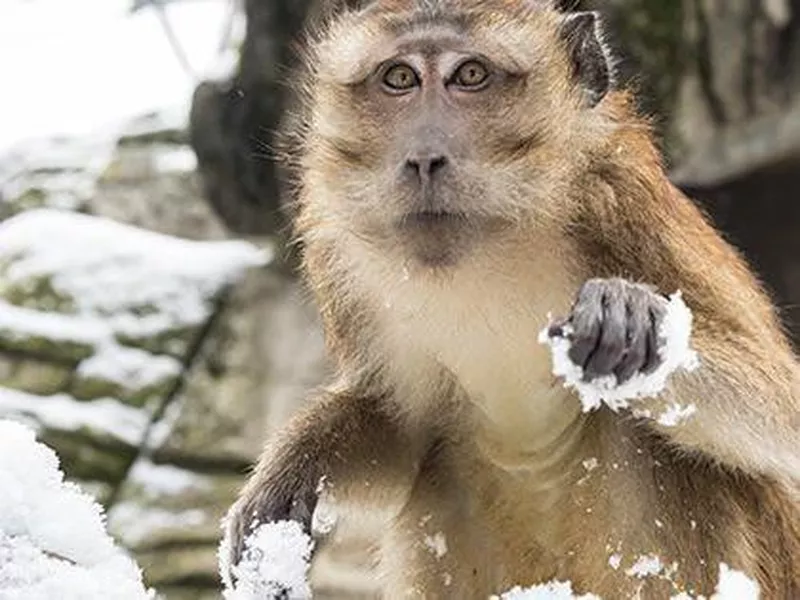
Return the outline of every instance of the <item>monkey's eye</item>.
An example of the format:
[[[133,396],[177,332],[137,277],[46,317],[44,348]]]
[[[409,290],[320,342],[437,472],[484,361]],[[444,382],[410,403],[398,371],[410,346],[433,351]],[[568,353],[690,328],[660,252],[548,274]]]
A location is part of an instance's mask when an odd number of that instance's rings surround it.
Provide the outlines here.
[[[405,64],[395,64],[385,71],[382,78],[382,82],[386,88],[393,92],[400,92],[407,91],[419,85],[419,79],[417,73],[409,66]]]
[[[489,70],[480,62],[476,60],[468,60],[459,66],[453,75],[450,82],[460,88],[467,90],[475,90],[480,89],[488,82],[489,74]]]

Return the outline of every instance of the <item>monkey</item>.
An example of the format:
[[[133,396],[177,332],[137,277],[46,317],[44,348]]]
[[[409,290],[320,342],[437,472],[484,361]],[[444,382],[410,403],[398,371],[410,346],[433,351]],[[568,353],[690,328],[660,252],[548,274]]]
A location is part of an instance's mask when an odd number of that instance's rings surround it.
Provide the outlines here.
[[[226,519],[225,536],[231,565],[240,558],[254,522],[294,519],[309,533],[323,497],[375,508],[374,577],[378,598],[485,599],[517,587],[569,580],[576,594],[593,593],[604,599],[713,595],[722,563],[754,579],[764,599],[800,598],[800,368],[768,293],[745,260],[696,205],[669,181],[650,119],[637,113],[635,89],[618,83],[600,14],[560,11],[544,0],[378,0],[335,16],[311,36],[306,50],[301,107],[287,132],[284,159],[294,177],[294,224],[302,255],[302,271],[319,309],[334,374],[278,435],[271,439]],[[692,344],[701,359],[698,369],[673,372],[662,395],[634,401],[653,408],[675,402],[697,408],[692,416],[669,426],[630,410],[583,410],[576,395],[552,375],[549,350],[536,339],[543,327],[571,336],[571,356],[589,381],[612,375],[620,382],[657,367],[667,295],[678,290],[694,315]],[[634,569],[641,557],[656,557],[663,568],[647,577]],[[367,519],[357,515],[337,523],[330,535]]]

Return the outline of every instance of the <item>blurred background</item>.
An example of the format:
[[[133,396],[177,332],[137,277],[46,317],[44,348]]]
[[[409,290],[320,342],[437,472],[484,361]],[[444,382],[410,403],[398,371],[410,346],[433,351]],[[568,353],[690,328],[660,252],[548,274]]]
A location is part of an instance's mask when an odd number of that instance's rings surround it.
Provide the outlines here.
[[[147,581],[171,600],[219,598],[216,553],[220,521],[264,441],[303,402],[303,391],[321,380],[325,368],[318,322],[294,274],[295,259],[287,249],[278,172],[270,157],[274,130],[292,99],[282,85],[294,62],[291,45],[306,21],[321,10],[342,8],[346,0],[0,0],[0,415],[31,422],[62,458],[64,471],[107,507],[109,528],[145,570]],[[642,110],[654,116],[674,182],[690,194],[755,267],[773,295],[795,344],[800,340],[800,0],[568,0],[564,9],[596,9],[605,14],[623,78],[639,88]],[[348,578],[341,568],[335,587]]]

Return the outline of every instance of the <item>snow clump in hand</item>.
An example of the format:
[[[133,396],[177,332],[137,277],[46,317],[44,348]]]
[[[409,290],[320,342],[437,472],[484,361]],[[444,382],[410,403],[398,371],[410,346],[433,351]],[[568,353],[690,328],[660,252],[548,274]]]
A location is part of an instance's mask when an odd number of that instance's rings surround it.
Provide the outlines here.
[[[569,356],[571,344],[569,324],[563,327],[561,336],[551,336],[549,327],[544,328],[539,335],[539,342],[550,346],[552,352],[553,374],[564,379],[564,387],[576,389],[585,413],[598,408],[604,403],[615,411],[629,407],[629,400],[646,397],[655,397],[665,389],[668,377],[677,370],[693,371],[700,364],[697,355],[690,345],[692,313],[683,300],[679,291],[670,296],[666,311],[658,331],[658,338],[664,341],[657,350],[661,363],[651,374],[637,373],[627,381],[620,384],[614,374],[585,382],[582,366],[574,364]],[[682,407],[675,404],[657,419],[662,425],[672,426],[694,413],[695,406]],[[651,416],[645,412],[641,416]]]
[[[236,565],[230,566],[227,558],[230,554],[229,542],[224,539],[220,548],[220,569],[225,588],[223,595],[226,600],[262,600],[284,598],[295,600],[304,600],[312,597],[308,576],[311,555],[313,548],[313,540],[296,521],[285,520],[266,523],[256,526],[246,539],[242,558]],[[234,584],[231,575],[236,579]]]

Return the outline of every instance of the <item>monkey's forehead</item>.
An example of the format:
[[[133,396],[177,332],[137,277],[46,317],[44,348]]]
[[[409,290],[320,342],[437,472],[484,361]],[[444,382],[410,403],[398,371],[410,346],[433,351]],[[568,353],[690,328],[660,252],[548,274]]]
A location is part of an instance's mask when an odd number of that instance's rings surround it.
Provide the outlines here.
[[[445,0],[430,2],[423,0],[386,0],[367,10],[343,14],[326,28],[314,46],[314,59],[319,77],[334,83],[351,84],[365,79],[375,66],[397,54],[400,49],[416,41],[459,43],[467,50],[473,50],[488,56],[509,71],[521,72],[530,69],[554,53],[561,18],[556,11],[535,0]]]

